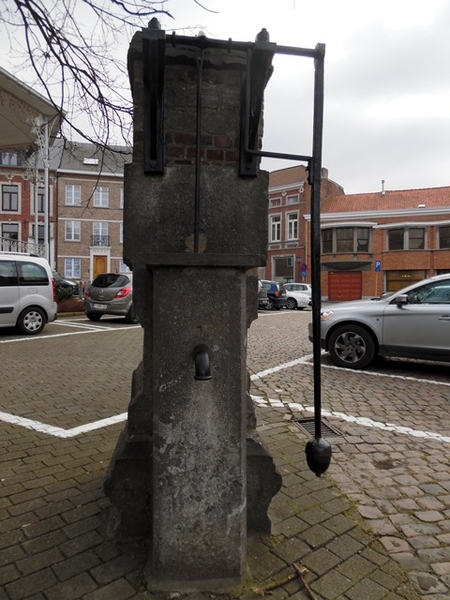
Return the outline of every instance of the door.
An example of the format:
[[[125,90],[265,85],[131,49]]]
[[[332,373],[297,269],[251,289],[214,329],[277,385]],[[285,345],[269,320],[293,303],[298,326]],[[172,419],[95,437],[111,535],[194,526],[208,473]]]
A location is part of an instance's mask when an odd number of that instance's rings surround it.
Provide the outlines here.
[[[387,349],[393,348],[397,351],[403,352],[423,358],[427,357],[431,359],[433,355],[448,356],[450,351],[450,278],[431,282],[415,288],[407,293],[409,302],[398,307],[395,302],[388,305],[384,313],[383,324],[383,344]]]
[[[94,279],[100,274],[107,273],[107,256],[105,255],[95,255],[93,258],[93,279]]]
[[[0,326],[15,324],[20,308],[20,291],[15,260],[1,259],[0,262]]]
[[[330,301],[344,301],[361,299],[362,295],[362,272],[358,271],[353,271],[349,272],[330,272],[328,279],[328,296]]]

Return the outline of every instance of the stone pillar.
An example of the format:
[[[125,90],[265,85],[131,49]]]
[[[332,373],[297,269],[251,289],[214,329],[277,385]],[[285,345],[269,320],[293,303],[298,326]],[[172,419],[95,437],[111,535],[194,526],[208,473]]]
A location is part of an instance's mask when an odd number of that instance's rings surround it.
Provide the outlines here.
[[[250,178],[239,175],[239,149],[241,130],[241,93],[247,55],[244,50],[196,47],[182,38],[168,44],[154,65],[163,61],[161,105],[148,107],[145,32],[136,34],[130,46],[129,66],[134,102],[134,161],[125,170],[124,259],[133,268],[134,304],[145,332],[142,364],[135,374],[127,428],[119,441],[105,487],[118,511],[123,535],[133,536],[143,531],[152,541],[147,573],[148,585],[155,589],[222,589],[240,582],[245,569],[247,494],[247,447],[246,436],[248,377],[246,369],[246,338],[248,326],[257,315],[257,266],[265,264],[267,241],[268,173],[260,171]],[[160,145],[147,137],[146,112],[153,108],[153,124],[164,115],[164,135]],[[157,164],[160,150],[165,158],[162,172],[145,172],[148,165]],[[274,483],[270,488],[270,498],[279,489],[280,481],[271,465]],[[153,161],[146,162],[147,145],[152,143]],[[133,496],[133,480],[141,473],[135,484],[140,497]]]

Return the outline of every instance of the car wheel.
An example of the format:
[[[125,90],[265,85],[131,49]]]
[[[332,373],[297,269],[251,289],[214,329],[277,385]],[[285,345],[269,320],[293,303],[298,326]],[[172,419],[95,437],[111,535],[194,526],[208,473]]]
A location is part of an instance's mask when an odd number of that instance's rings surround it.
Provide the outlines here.
[[[269,311],[270,310],[274,310],[275,309],[275,305],[272,299],[269,298],[267,307]]]
[[[43,329],[46,323],[46,317],[44,312],[42,309],[35,307],[30,308],[26,309],[20,314],[17,322],[17,326],[20,332],[24,334],[32,335],[40,333]]]
[[[288,309],[292,309],[292,310],[297,308],[297,303],[295,299],[293,298],[288,298],[287,301],[287,305],[286,305]]]
[[[330,336],[328,347],[331,358],[336,365],[349,368],[358,369],[366,367],[374,358],[376,353],[374,340],[370,333],[361,326],[348,324],[337,328]]]
[[[86,313],[87,318],[92,321],[99,321],[101,317],[101,314],[95,313]]]
[[[133,306],[131,306],[125,318],[126,323],[131,324],[135,324],[139,323],[139,319],[138,318],[135,314],[133,308]]]

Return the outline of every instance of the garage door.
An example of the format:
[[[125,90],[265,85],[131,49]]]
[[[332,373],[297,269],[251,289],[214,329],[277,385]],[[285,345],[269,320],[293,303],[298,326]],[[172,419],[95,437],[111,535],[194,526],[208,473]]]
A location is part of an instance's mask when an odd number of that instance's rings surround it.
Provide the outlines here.
[[[329,301],[340,301],[361,299],[362,295],[362,272],[330,272],[328,280]]]

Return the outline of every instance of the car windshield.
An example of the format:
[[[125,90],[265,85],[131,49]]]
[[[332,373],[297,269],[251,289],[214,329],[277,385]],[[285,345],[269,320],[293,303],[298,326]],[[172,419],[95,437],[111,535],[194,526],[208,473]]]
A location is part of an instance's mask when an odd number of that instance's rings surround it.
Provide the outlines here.
[[[130,279],[126,275],[116,274],[103,274],[98,276],[93,282],[92,285],[96,287],[106,288],[111,287],[123,287],[130,283]]]

